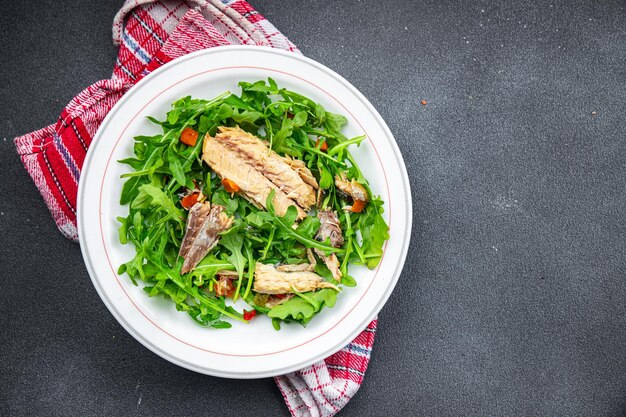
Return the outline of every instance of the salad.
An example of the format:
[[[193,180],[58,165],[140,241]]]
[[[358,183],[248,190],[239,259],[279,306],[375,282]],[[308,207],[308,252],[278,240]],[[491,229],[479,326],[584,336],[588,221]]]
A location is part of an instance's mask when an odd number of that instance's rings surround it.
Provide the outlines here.
[[[118,274],[126,273],[135,285],[141,281],[148,296],[164,296],[173,302],[177,310],[185,312],[198,324],[215,328],[230,328],[232,320],[248,322],[259,314],[267,314],[278,331],[282,322],[298,322],[304,326],[325,307],[332,307],[343,289],[358,284],[348,271],[351,265],[364,265],[373,270],[380,262],[389,228],[383,217],[383,201],[372,193],[367,181],[350,152],[350,146],[359,146],[366,136],[347,138],[340,132],[348,120],[343,116],[326,111],[320,104],[298,93],[281,88],[271,78],[266,81],[240,82],[241,94],[224,93],[209,101],[188,96],[175,101],[163,121],[150,117],[150,121],[162,127],[163,134],[134,137],[134,156],[118,161],[133,169],[121,177],[125,180],[119,203],[128,206],[128,217],[118,217],[120,242],[134,244],[136,255],[118,268]],[[236,307],[241,299],[248,305],[240,312]]]

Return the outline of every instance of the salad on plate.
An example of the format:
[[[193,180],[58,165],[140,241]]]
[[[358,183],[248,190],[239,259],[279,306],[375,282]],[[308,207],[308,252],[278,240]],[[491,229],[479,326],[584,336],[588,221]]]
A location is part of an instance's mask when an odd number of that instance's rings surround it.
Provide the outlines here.
[[[232,320],[248,322],[258,314],[268,315],[277,331],[282,322],[297,322],[305,326],[325,307],[332,307],[343,289],[357,285],[349,271],[350,265],[363,265],[373,270],[380,262],[389,228],[383,217],[383,201],[373,193],[350,151],[351,147],[360,145],[366,136],[348,138],[341,133],[348,120],[344,116],[327,111],[323,106],[296,92],[281,88],[271,78],[266,81],[240,82],[241,95],[225,93],[211,100],[184,97],[174,102],[164,120],[148,118],[163,129],[160,135],[134,137],[134,156],[118,161],[129,166],[132,171],[125,174],[120,203],[128,206],[128,216],[118,218],[120,243],[132,243],[136,251],[134,257],[119,267],[118,274],[126,273],[135,285],[141,281],[148,296],[163,296],[171,300],[179,311],[184,311],[198,324],[215,328],[230,328]],[[239,299],[248,305],[241,311]]]

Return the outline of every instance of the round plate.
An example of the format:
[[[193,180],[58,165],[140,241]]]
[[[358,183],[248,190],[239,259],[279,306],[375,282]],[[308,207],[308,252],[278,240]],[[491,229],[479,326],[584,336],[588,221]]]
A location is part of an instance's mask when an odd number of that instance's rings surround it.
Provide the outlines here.
[[[388,298],[402,270],[408,247],[412,220],[409,181],[403,161],[392,134],[373,106],[347,81],[319,63],[296,54],[269,48],[242,46],[228,46],[203,50],[170,62],[149,75],[126,93],[104,120],[95,137],[85,160],[78,193],[78,225],[81,248],[90,276],[100,296],[113,315],[130,334],[152,351],[175,364],[201,373],[230,378],[257,378],[279,375],[305,367],[334,353],[350,342],[378,313]],[[150,298],[125,275],[117,276],[118,266],[134,256],[134,246],[119,244],[117,216],[126,216],[129,208],[118,203],[123,181],[119,176],[130,169],[116,161],[132,156],[133,136],[161,133],[160,128],[145,119],[149,115],[162,119],[174,100],[188,95],[209,99],[227,90],[239,94],[238,82],[262,80],[272,77],[280,86],[303,94],[319,102],[329,111],[345,115],[349,121],[343,133],[349,137],[365,134],[367,138],[359,147],[352,150],[374,193],[382,197],[391,238],[385,245],[383,259],[375,270],[353,266],[351,272],[358,284],[355,288],[345,288],[334,307],[324,309],[305,328],[296,323],[283,324],[281,331],[274,330],[268,317],[260,315],[249,324],[234,322],[231,329],[222,330],[200,327],[185,314],[175,310],[173,303],[161,297]]]

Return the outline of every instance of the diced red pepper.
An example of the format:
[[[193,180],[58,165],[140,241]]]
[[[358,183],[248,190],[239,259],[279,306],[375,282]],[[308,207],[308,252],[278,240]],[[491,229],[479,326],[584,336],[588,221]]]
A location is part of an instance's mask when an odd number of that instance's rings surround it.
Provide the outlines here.
[[[239,191],[240,190],[239,186],[231,180],[224,178],[221,182],[225,189],[228,193],[234,193]]]
[[[365,207],[367,203],[361,200],[355,199],[352,205],[351,211],[356,213],[360,213]]]
[[[187,127],[182,130],[180,138],[180,141],[185,144],[189,146],[195,146],[196,143],[198,138],[198,132],[193,129],[189,127]]]
[[[319,147],[321,151],[326,152],[328,149],[328,145],[324,139],[320,146],[320,142],[323,140],[320,138],[318,138],[316,142],[316,147]]]
[[[188,209],[189,209],[197,203],[200,193],[196,192],[192,193],[185,196],[181,199],[181,204],[183,208]]]
[[[248,321],[255,317],[256,316],[257,312],[256,310],[252,310],[250,311],[244,310],[243,315],[244,320]]]

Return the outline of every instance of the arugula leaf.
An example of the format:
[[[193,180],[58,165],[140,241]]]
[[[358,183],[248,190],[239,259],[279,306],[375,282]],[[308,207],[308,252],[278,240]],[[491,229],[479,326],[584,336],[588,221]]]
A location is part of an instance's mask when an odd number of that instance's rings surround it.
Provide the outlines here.
[[[313,292],[309,292],[301,294],[305,297],[297,296],[287,301],[272,308],[267,315],[271,318],[283,320],[294,320],[305,326],[306,326],[313,316],[325,307],[331,308],[335,305],[337,293],[334,289],[327,288]]]
[[[171,148],[167,152],[168,163],[173,176],[176,180],[181,186],[185,186],[186,180],[182,165],[180,160],[178,156],[173,152]]]
[[[213,121],[220,121],[228,118],[232,116],[233,114],[233,107],[225,103],[222,103],[215,115],[212,118]]]
[[[174,219],[184,228],[183,218],[181,210],[177,208],[171,198],[161,189],[152,184],[145,184],[139,187],[139,193],[131,205],[131,208],[137,209],[151,207],[155,207],[163,211],[167,214],[167,219]]]
[[[267,198],[266,205],[268,211],[272,216],[277,226],[283,230],[287,235],[304,244],[308,247],[320,249],[327,252],[343,253],[345,250],[340,248],[336,248],[332,246],[323,244],[303,234],[299,231],[292,228],[293,225],[297,216],[297,212],[294,206],[290,206],[287,210],[286,214],[282,217],[276,216],[273,205],[274,190],[272,190]]]
[[[241,112],[232,112],[232,118],[235,122],[239,124],[248,123],[253,123],[263,116],[261,112],[250,110],[245,110]]]
[[[199,287],[203,286],[207,282],[214,278],[219,271],[226,270],[234,270],[235,268],[231,262],[217,259],[213,254],[209,254],[199,262],[199,264],[189,274],[194,284]]]
[[[328,150],[328,155],[332,156],[338,153],[350,145],[355,144],[358,146],[366,137],[365,135],[361,135],[363,136],[358,136],[349,140],[339,143]]]
[[[294,115],[293,120],[293,125],[296,127],[300,127],[304,125],[306,123],[307,119],[307,112],[305,111],[299,111]]]
[[[347,120],[344,116],[330,112],[326,112],[326,116],[325,125],[329,130],[335,132],[339,132],[343,126],[347,124]]]
[[[243,241],[243,234],[238,233],[238,228],[232,227],[227,233],[222,235],[220,239],[219,244],[229,250],[230,254],[227,258],[231,264],[232,264],[239,275],[238,287],[237,290],[239,289],[247,259],[242,255]],[[238,293],[238,291],[234,294],[233,300],[236,301]]]
[[[384,243],[389,237],[389,228],[382,216],[383,211],[383,201],[378,197],[370,201],[359,218],[358,222],[358,226],[362,236],[363,243],[362,247],[363,255],[367,260],[366,264],[369,269],[375,268],[381,260],[383,251],[382,250]]]

